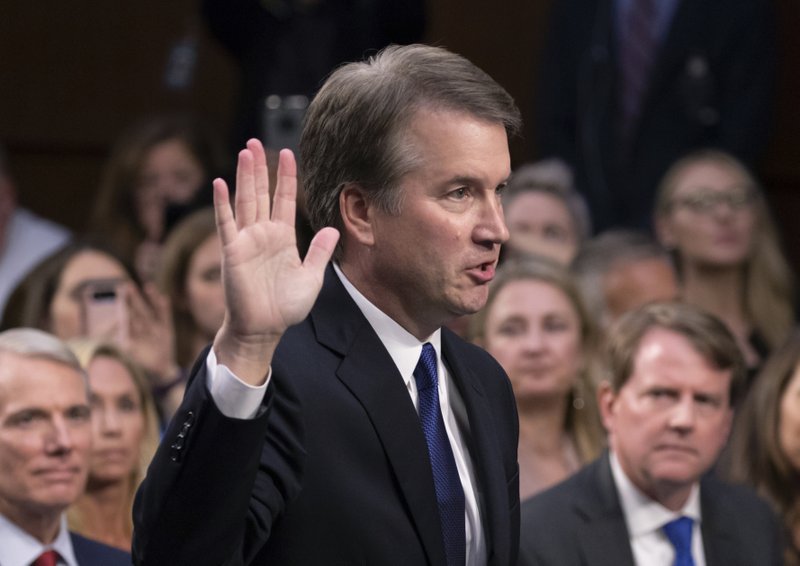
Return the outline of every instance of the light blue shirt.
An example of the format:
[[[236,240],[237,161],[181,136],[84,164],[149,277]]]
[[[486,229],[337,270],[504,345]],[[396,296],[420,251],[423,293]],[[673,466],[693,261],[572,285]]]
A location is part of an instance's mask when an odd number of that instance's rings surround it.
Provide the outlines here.
[[[0,514],[0,566],[28,566],[45,551],[52,549],[57,551],[61,558],[58,564],[69,566],[79,566],[73,550],[72,544],[64,516],[61,517],[59,533],[56,538],[51,544],[45,545],[5,517]]]

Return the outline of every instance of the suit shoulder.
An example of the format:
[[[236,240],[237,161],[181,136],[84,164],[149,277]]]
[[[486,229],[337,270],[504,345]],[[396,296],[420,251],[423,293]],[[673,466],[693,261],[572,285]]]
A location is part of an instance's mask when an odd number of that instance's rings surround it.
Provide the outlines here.
[[[129,566],[133,563],[130,553],[121,550],[82,536],[74,532],[70,532],[70,537],[79,566]]]

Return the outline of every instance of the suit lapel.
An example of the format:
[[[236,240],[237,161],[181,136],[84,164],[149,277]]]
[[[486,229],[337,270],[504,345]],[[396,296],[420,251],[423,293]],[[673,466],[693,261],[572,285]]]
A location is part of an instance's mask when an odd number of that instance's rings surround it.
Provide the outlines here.
[[[727,509],[725,494],[716,492],[714,480],[708,477],[701,480],[700,495],[701,514],[702,518],[701,527],[705,557],[707,566],[731,566],[741,562],[741,558],[737,553],[736,535],[728,526],[729,522],[725,520],[725,516],[734,516],[738,513],[736,509]]]
[[[343,358],[336,375],[359,401],[372,423],[394,473],[423,546],[431,564],[445,564],[445,556],[432,473],[425,440],[416,411],[400,374],[382,343],[342,285],[331,266],[327,270],[323,289],[312,313],[312,320],[320,343],[339,352]]]
[[[576,511],[586,519],[578,533],[578,543],[587,562],[593,566],[634,566],[634,560],[622,509],[611,472],[608,451],[601,458],[591,465],[590,491],[575,500]]]
[[[448,330],[442,328],[442,352],[443,358],[464,402],[470,429],[469,433],[471,458],[476,474],[479,491],[483,493],[484,512],[483,523],[486,536],[488,564],[504,564],[508,562],[509,550],[504,542],[508,541],[510,507],[506,486],[507,482],[502,465],[503,459],[497,443],[497,435],[486,395],[479,378],[474,371],[463,363],[462,356],[458,355],[459,342]]]

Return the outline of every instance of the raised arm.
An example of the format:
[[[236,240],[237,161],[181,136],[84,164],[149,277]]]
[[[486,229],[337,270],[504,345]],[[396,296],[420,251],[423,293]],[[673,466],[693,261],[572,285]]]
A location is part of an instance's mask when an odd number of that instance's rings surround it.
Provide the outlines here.
[[[273,353],[282,335],[288,327],[301,321],[307,316],[321,288],[325,267],[331,257],[339,236],[335,228],[324,228],[313,238],[305,259],[301,261],[296,244],[294,228],[297,186],[295,158],[290,150],[280,151],[276,185],[271,206],[268,170],[264,148],[258,140],[250,140],[238,156],[235,200],[232,208],[227,185],[221,178],[214,181],[214,201],[217,229],[222,245],[222,276],[225,294],[226,312],[223,324],[215,338],[213,347],[218,360],[244,381],[253,385],[262,384],[266,378]]]

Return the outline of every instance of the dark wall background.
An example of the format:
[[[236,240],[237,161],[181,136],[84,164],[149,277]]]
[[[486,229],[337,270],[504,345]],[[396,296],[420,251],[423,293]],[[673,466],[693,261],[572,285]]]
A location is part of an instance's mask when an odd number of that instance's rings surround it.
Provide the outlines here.
[[[0,139],[5,143],[23,204],[78,231],[82,230],[111,144],[119,133],[139,117],[166,110],[187,109],[202,116],[224,136],[229,129],[238,79],[233,63],[209,35],[199,19],[196,2],[188,0],[122,2],[118,0],[79,0],[63,3],[3,0],[0,34]],[[477,0],[428,0],[428,41],[466,55],[506,87],[517,100],[531,128],[530,109],[535,95],[537,62],[546,31],[546,19],[552,0],[506,0],[494,3]],[[795,0],[774,0],[779,17],[780,74],[772,148],[759,171],[775,210],[788,254],[800,273],[800,159],[800,113],[794,109],[800,97],[800,4]],[[188,37],[196,41],[196,61],[190,82],[183,88],[170,88],[163,77],[174,61],[175,47]],[[535,155],[535,149],[524,138],[511,147],[515,165]]]

